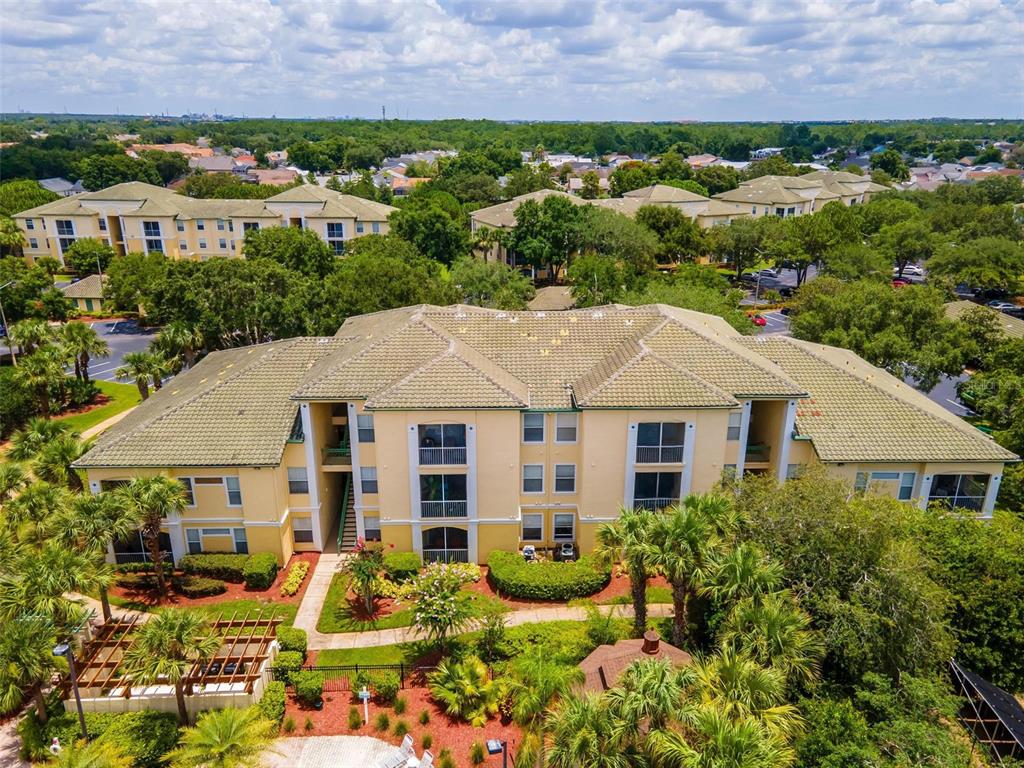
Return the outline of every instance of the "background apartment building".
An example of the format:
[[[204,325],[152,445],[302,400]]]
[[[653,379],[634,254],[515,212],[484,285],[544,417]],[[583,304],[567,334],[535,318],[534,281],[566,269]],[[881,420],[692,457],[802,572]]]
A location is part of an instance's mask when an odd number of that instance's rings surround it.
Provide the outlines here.
[[[718,317],[659,305],[558,312],[501,312],[470,307],[412,307],[348,319],[335,337],[291,340],[215,353],[153,396],[103,436],[77,466],[85,469],[94,492],[141,473],[163,472],[183,479],[191,502],[184,515],[167,523],[167,547],[176,557],[188,551],[272,551],[283,560],[296,550],[352,545],[358,535],[436,560],[485,561],[491,550],[576,543],[583,552],[592,549],[598,524],[616,519],[622,506],[665,507],[693,492],[709,491],[725,476],[767,472],[781,481],[813,463],[825,464],[855,490],[878,492],[923,505],[935,500],[988,515],[993,509],[1004,463],[1018,458],[903,383],[846,351],[781,337],[766,339],[741,336]],[[140,542],[123,546],[121,558],[142,557]]]
[[[312,229],[340,256],[347,240],[366,234],[386,234],[393,207],[312,185],[293,187],[265,200],[206,199],[190,198],[168,189],[139,182],[127,182],[101,190],[58,200],[14,215],[27,243],[25,254],[31,261],[42,256],[52,256],[63,264],[63,255],[78,238],[94,238],[107,243],[120,255],[131,252],[162,253],[173,259],[205,260],[212,257],[241,257],[246,232],[274,226],[292,226]]]

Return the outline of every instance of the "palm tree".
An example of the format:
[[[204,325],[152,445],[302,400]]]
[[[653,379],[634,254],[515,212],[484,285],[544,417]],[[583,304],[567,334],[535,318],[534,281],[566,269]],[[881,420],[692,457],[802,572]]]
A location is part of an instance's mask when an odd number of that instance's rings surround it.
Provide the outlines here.
[[[745,651],[757,662],[780,670],[790,682],[805,684],[815,679],[824,650],[821,642],[810,626],[810,617],[800,609],[791,593],[784,591],[764,596],[758,600],[747,598],[737,603],[728,616],[720,632],[721,647]]]
[[[204,345],[204,341],[201,331],[196,327],[181,321],[174,321],[163,328],[158,335],[153,345],[168,355],[176,357],[180,356],[186,368],[192,368],[198,352]]]
[[[23,542],[5,558],[8,564],[0,574],[0,623],[6,628],[6,623],[16,620],[28,607],[34,615],[46,617],[61,634],[81,624],[87,613],[78,600],[70,597],[70,593],[89,593],[97,588],[93,558],[68,546],[53,537],[39,546],[31,546]]]
[[[647,609],[646,588],[651,565],[649,551],[645,547],[655,516],[645,508],[627,509],[620,507],[618,519],[612,523],[602,523],[597,530],[597,541],[596,556],[607,563],[624,562],[629,575],[634,614],[634,635],[639,638],[647,629]]]
[[[608,703],[615,716],[618,733],[626,741],[637,742],[645,729],[649,731],[664,729],[679,711],[683,689],[682,678],[672,663],[664,659],[649,659],[634,662],[625,670],[616,686],[607,692]]]
[[[12,459],[16,461],[24,461],[36,457],[43,448],[52,441],[66,434],[71,434],[77,437],[77,433],[72,432],[66,424],[60,421],[52,421],[41,418],[35,417],[30,419],[27,425],[12,435],[12,445],[8,455]]]
[[[20,541],[40,546],[49,539],[60,513],[67,508],[70,498],[65,488],[45,481],[37,481],[26,486],[16,498],[6,505],[3,523]]]
[[[32,699],[38,719],[45,722],[47,715],[43,686],[54,671],[55,661],[52,652],[54,635],[52,626],[40,617],[20,616],[4,623],[4,628],[0,635],[0,712],[12,712],[18,709],[27,697]]]
[[[768,559],[755,544],[745,542],[741,542],[717,558],[714,564],[713,582],[705,587],[704,592],[723,601],[734,601],[746,598],[758,597],[776,590],[780,587],[783,577],[783,570],[781,565]]]
[[[115,743],[107,741],[98,740],[77,745],[66,746],[47,764],[54,768],[132,768],[134,762],[132,758],[127,757]]]
[[[125,652],[123,671],[126,678],[133,684],[147,685],[159,683],[169,684],[174,686],[180,724],[188,724],[188,715],[184,694],[185,678],[194,665],[207,663],[221,647],[221,640],[214,633],[202,614],[192,611],[170,609],[153,617],[142,625],[136,632],[133,645]]]
[[[570,695],[572,688],[583,681],[584,675],[578,666],[567,666],[539,653],[530,653],[515,660],[510,691],[514,702],[512,715],[515,721],[524,730],[515,762],[522,768],[526,766],[535,766],[544,755],[544,719],[547,712],[555,702]]]
[[[173,374],[175,370],[174,360],[169,359],[159,352],[150,352],[149,372],[152,382],[154,390],[162,389],[163,379]]]
[[[786,743],[770,733],[755,718],[731,719],[713,707],[704,705],[689,708],[684,719],[685,731],[665,730],[652,732],[648,738],[648,751],[661,768],[784,768],[795,761],[795,753]]]
[[[54,346],[43,346],[22,358],[18,370],[18,375],[24,385],[35,392],[39,402],[39,408],[45,419],[50,417],[51,388],[59,388],[63,397],[66,377],[64,370],[67,361],[66,352]]]
[[[62,331],[62,342],[68,352],[74,356],[76,377],[88,382],[89,378],[88,366],[91,357],[107,357],[110,353],[110,348],[106,341],[100,338],[92,326],[78,321],[71,321],[64,325]]]
[[[21,256],[23,252],[23,248],[26,243],[25,238],[21,230],[10,216],[0,216],[0,253],[6,255]]]
[[[8,330],[8,336],[10,341],[18,345],[21,353],[25,355],[30,354],[36,349],[53,340],[54,334],[48,323],[44,320],[34,319],[24,319],[11,325]]]
[[[674,611],[672,644],[679,646],[684,645],[689,629],[689,606],[698,589],[708,583],[713,572],[713,563],[723,548],[725,537],[732,534],[737,525],[737,518],[729,498],[716,494],[697,494],[688,496],[681,504],[667,509],[655,519],[644,547],[651,564],[663,573],[671,585]]]
[[[13,498],[24,488],[28,481],[24,471],[21,465],[15,461],[7,461],[0,464],[0,512],[6,503]]]
[[[564,699],[547,717],[545,728],[548,734],[548,744],[545,765],[549,768],[577,768],[582,765],[591,768],[631,768],[632,760],[615,737],[614,718],[604,699],[600,696],[589,695],[582,697],[572,696]]]
[[[180,514],[187,504],[184,488],[178,480],[164,476],[134,477],[128,484],[118,488],[116,492],[128,508],[125,513],[137,520],[142,538],[148,549],[156,577],[158,590],[161,595],[166,595],[166,583],[163,565],[163,555],[160,545],[160,533],[163,522],[167,517]]]
[[[33,473],[41,479],[54,484],[66,486],[71,492],[82,493],[85,488],[81,475],[72,467],[73,463],[83,456],[91,447],[91,441],[80,441],[75,434],[65,434],[46,444],[37,455],[32,465]]]
[[[209,711],[200,716],[195,726],[184,731],[180,745],[174,750],[166,755],[164,759],[170,762],[171,768],[247,768],[258,763],[260,755],[268,749],[274,740],[277,729],[276,725],[263,717],[255,707],[246,709],[231,708]]]
[[[143,401],[149,398],[149,381],[151,373],[152,362],[150,354],[145,352],[130,352],[125,354],[122,359],[123,365],[115,369],[115,376],[119,379],[134,379]]]

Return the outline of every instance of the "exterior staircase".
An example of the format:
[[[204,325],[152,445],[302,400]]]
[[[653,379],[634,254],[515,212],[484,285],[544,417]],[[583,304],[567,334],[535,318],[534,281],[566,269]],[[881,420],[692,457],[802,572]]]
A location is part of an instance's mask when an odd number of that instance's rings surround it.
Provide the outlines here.
[[[354,507],[354,494],[352,486],[352,476],[347,474],[345,483],[343,503],[342,519],[339,528],[339,534],[338,549],[339,553],[350,552],[355,548],[357,541],[356,513]]]

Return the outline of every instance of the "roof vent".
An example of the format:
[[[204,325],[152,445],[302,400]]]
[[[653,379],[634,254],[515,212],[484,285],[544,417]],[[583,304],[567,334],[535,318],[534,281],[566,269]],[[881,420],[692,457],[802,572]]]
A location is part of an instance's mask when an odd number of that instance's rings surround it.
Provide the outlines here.
[[[515,316],[514,316],[510,318],[510,323],[517,323],[519,320],[519,318]]]
[[[604,312],[598,311],[593,313],[592,317],[595,319],[601,319],[605,316]]]
[[[537,312],[536,316],[539,318],[543,318],[546,317],[546,312],[542,312]]]
[[[660,647],[660,639],[658,633],[652,630],[650,630],[644,633],[643,638],[642,653],[649,655],[657,655]]]
[[[497,318],[502,319],[506,318],[508,316],[506,312],[501,312],[497,314]]]

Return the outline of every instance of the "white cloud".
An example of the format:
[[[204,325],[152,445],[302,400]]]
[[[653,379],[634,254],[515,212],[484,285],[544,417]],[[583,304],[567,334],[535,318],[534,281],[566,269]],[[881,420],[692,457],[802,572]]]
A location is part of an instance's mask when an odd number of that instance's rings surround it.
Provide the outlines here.
[[[0,110],[110,112],[211,111],[255,115],[376,115],[382,103],[412,117],[478,116],[536,119],[796,119],[951,115],[1019,117],[1024,109],[1024,2],[1018,0],[609,0],[81,0],[0,0]]]

